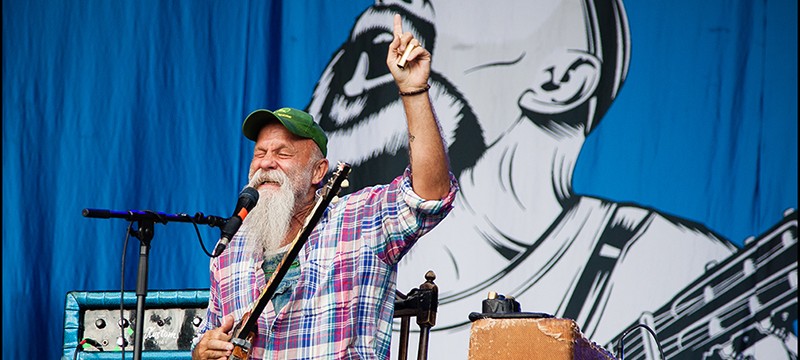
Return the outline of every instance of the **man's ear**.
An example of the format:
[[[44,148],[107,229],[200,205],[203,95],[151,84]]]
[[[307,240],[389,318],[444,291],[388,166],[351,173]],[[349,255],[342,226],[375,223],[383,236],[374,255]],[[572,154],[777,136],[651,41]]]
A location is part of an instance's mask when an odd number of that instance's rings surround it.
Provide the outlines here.
[[[329,166],[329,163],[327,159],[323,158],[323,159],[318,160],[314,167],[312,179],[313,184],[320,184],[328,170]]]
[[[600,79],[601,61],[591,54],[583,51],[568,51],[560,54],[553,54],[547,62],[549,66],[535,75],[533,86],[525,91],[518,100],[518,104],[523,111],[544,115],[556,115],[565,113],[583,104],[593,96]]]

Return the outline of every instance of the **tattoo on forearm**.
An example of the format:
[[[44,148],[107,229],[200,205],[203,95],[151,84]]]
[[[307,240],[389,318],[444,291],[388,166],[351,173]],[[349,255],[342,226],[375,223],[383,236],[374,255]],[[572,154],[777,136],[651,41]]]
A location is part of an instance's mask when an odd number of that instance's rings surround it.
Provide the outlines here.
[[[409,143],[408,149],[409,165],[412,161],[413,163],[412,154],[412,150],[410,144],[415,140],[415,136],[409,133],[408,135]]]

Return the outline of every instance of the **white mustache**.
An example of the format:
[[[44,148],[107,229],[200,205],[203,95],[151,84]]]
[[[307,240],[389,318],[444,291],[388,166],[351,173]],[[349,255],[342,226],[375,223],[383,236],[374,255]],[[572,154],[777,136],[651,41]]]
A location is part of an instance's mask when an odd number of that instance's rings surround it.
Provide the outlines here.
[[[288,176],[280,170],[275,170],[263,171],[262,169],[258,169],[253,175],[250,180],[248,186],[256,188],[262,184],[271,182],[277,184],[282,187],[286,184],[289,180]]]

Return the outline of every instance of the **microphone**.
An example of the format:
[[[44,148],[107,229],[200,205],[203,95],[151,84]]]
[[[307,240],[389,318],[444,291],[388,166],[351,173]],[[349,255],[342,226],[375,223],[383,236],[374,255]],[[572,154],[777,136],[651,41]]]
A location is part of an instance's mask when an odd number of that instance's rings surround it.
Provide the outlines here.
[[[234,235],[242,224],[244,219],[257,203],[259,196],[258,192],[255,188],[247,186],[240,192],[235,210],[221,231],[221,236],[214,250],[213,257],[219,256],[224,250]]]

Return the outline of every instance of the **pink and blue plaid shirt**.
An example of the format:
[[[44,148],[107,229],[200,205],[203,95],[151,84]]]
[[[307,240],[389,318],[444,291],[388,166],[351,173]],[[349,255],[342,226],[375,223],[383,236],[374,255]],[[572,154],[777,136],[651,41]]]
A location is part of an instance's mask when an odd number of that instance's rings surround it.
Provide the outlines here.
[[[343,198],[328,208],[298,256],[302,272],[288,303],[277,315],[270,301],[258,321],[258,334],[253,342],[249,357],[258,359],[389,359],[397,263],[419,237],[431,230],[450,212],[457,189],[456,179],[451,174],[451,190],[443,200],[424,200],[414,193],[411,187],[411,172],[407,168],[405,173],[389,184],[366,188]],[[267,283],[262,267],[263,255],[260,251],[249,251],[243,240],[248,231],[243,227],[222,255],[210,261],[211,282],[208,312],[200,333],[219,326],[223,317],[233,313],[237,324],[245,312],[249,310]]]

